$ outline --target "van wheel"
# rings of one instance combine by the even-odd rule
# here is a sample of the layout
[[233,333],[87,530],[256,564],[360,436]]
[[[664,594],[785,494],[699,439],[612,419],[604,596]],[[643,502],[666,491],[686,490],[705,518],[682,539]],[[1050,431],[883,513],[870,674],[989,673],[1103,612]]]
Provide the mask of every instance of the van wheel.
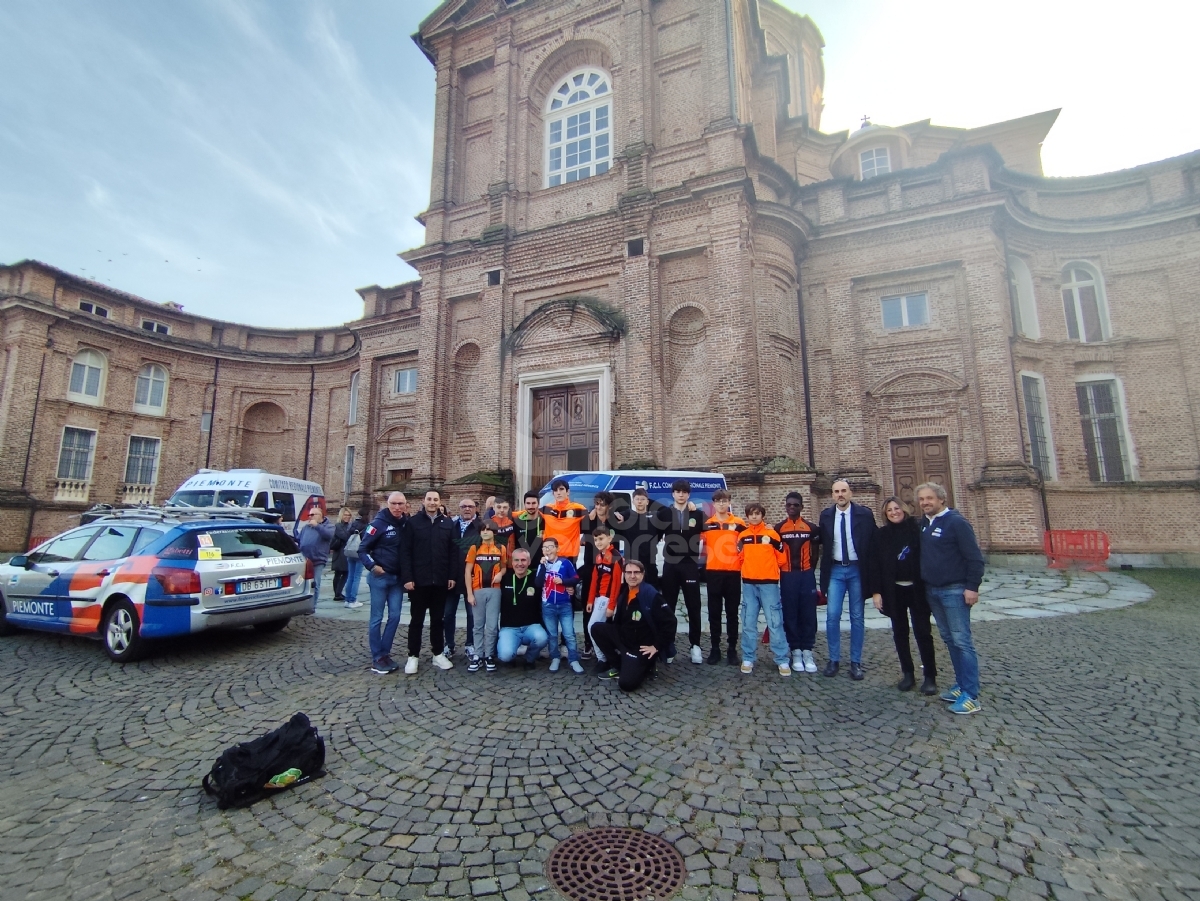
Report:
[[9,636],[17,633],[18,629],[10,624],[7,619],[7,612],[6,603],[3,597],[0,597],[0,636]]
[[289,617],[280,619],[257,623],[253,624],[254,630],[261,633],[276,633],[284,630],[290,621]]
[[131,662],[141,656],[145,644],[139,633],[140,626],[136,609],[128,600],[118,599],[105,611],[101,626],[101,632],[106,652],[113,661],[121,663]]

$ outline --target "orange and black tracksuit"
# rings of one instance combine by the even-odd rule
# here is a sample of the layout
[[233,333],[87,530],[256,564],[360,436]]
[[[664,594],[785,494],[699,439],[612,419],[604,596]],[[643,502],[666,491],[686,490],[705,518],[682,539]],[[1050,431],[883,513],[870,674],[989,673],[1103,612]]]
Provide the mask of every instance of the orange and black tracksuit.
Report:
[[470,585],[472,592],[485,588],[500,588],[503,575],[507,565],[508,556],[506,547],[492,541],[491,543],[474,545],[469,548],[467,553],[465,571],[470,573]]
[[509,557],[516,547],[516,526],[512,518],[498,516],[494,514],[490,517],[496,526],[495,535],[495,543],[507,550]]
[[597,597],[608,597],[608,616],[615,610],[616,600],[623,584],[623,569],[624,561],[622,555],[611,546],[602,554],[596,553],[593,559],[592,577],[589,583],[586,601],[586,611],[591,612]]
[[541,539],[554,538],[558,541],[558,556],[566,558],[574,565],[579,554],[582,522],[588,511],[583,505],[567,500],[546,505],[541,508],[541,513],[544,519],[544,533]]
[[817,629],[817,596],[815,576],[815,566],[819,558],[819,528],[801,517],[796,519],[785,519],[775,527],[785,547],[784,561],[781,567],[780,590],[784,624],[790,650],[813,651]]
[[778,533],[772,528],[764,523],[749,525],[739,535],[737,545],[742,557],[742,567],[741,572],[743,583],[779,583],[781,564],[784,556],[784,545]]
[[741,600],[741,558],[737,545],[738,536],[747,528],[743,519],[728,513],[723,521],[717,514],[709,518],[704,524],[702,533],[708,600],[708,611],[712,648],[708,663],[720,663],[721,615],[724,608],[727,626],[729,663],[737,662],[737,645],[739,638],[739,608]]

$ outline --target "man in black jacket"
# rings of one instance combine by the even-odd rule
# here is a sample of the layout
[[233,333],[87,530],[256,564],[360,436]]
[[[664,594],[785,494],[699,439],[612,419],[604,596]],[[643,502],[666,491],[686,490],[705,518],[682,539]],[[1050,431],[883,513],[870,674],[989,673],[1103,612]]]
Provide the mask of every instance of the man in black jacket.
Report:
[[445,607],[446,593],[460,580],[464,567],[455,568],[458,561],[455,526],[451,520],[439,512],[441,500],[439,491],[432,489],[425,493],[422,509],[410,517],[407,528],[402,532],[401,553],[401,569],[406,579],[404,586],[410,597],[410,622],[408,634],[408,658],[405,668],[405,674],[416,674],[426,612],[430,613],[430,641],[435,667],[449,670],[453,665],[444,654],[442,615]]
[[620,661],[601,674],[602,678],[617,678],[620,689],[627,692],[637,689],[654,669],[657,659],[663,655],[674,639],[678,624],[671,605],[651,586],[643,583],[645,572],[640,560],[632,559],[626,562],[625,583],[618,596],[615,611],[611,621],[596,624],[593,629],[595,643],[609,661]]
[[841,650],[840,639],[840,625],[843,603],[848,595],[851,629],[850,652],[850,675],[855,681],[863,679],[862,655],[865,638],[865,602],[863,590],[865,566],[871,552],[871,544],[876,528],[874,516],[868,508],[851,502],[852,492],[847,480],[839,479],[832,486],[834,506],[822,510],[819,522],[821,549],[821,587],[827,599],[826,630],[829,660],[822,674],[832,677],[838,674]]
[[[701,635],[701,599],[699,579],[699,558],[704,516],[689,503],[691,487],[687,479],[678,479],[672,485],[673,504],[658,511],[657,521],[658,530],[662,533],[664,562],[662,578],[662,594],[673,611],[681,588],[688,617],[688,636],[691,647],[690,658],[693,664],[703,664],[704,656],[700,647]],[[672,663],[676,652],[673,645],[667,649],[667,662]]]
[[[372,671],[378,674],[388,674],[399,668],[390,656],[394,637],[400,621],[403,598],[401,560],[401,546],[408,519],[406,512],[407,503],[403,492],[393,492],[388,497],[386,507],[379,511],[368,527],[364,530],[358,552],[358,559],[366,569],[371,601],[368,631],[369,646],[372,658]],[[388,622],[384,625],[385,608]]]
[[646,488],[638,487],[632,493],[632,507],[621,510],[624,520],[610,526],[624,545],[621,551],[626,559],[637,559],[643,563],[645,572],[645,583],[659,588],[659,576],[657,566],[657,551],[661,535],[657,527],[655,512],[651,508],[651,502]]

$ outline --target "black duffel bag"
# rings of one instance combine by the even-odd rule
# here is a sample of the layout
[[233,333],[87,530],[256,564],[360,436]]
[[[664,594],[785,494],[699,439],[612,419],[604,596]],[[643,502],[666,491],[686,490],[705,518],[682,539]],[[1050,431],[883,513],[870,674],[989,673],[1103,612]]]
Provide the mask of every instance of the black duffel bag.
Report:
[[269,780],[291,769],[299,770],[301,775],[293,781],[289,781],[288,786],[301,784],[322,775],[325,756],[324,741],[304,713],[296,713],[288,723],[257,739],[230,747],[222,753],[202,782],[205,792],[216,797],[219,809],[248,805],[270,793]]

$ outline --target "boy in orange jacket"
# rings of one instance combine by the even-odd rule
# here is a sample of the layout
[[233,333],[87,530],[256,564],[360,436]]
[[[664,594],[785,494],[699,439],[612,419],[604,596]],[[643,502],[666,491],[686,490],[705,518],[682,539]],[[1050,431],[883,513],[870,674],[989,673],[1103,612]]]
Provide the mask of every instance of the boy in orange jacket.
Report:
[[728,649],[728,661],[731,666],[737,662],[736,644],[739,640],[738,615],[741,597],[741,571],[742,561],[737,544],[739,536],[746,527],[745,521],[730,512],[731,496],[726,489],[717,489],[712,496],[714,514],[703,524],[702,539],[702,556],[707,588],[711,651],[706,663],[713,665],[721,663],[720,645],[722,612],[724,608],[727,627]]
[[468,663],[468,672],[476,672],[484,665],[489,673],[497,669],[496,652],[499,630],[501,585],[508,561],[508,552],[504,545],[496,543],[497,526],[493,520],[485,520],[480,527],[480,543],[471,546],[467,552],[464,577],[468,604],[479,609],[483,615],[483,658],[472,656]]
[[[605,622],[615,610],[617,596],[622,586],[624,560],[614,545],[612,532],[605,524],[593,528],[591,535],[594,550],[591,577],[589,581],[585,609],[585,619],[586,633],[590,636],[594,625]],[[595,651],[597,659],[597,672],[604,672],[610,668],[603,651],[597,647]]]
[[770,635],[770,647],[780,676],[787,677],[791,675],[790,654],[783,623],[779,588],[780,568],[784,553],[784,546],[778,533],[764,523],[765,509],[760,503],[750,503],[745,508],[747,528],[739,534],[737,545],[742,558],[742,632],[741,636],[742,652],[741,672],[747,674],[753,672],[758,642],[758,624],[760,607],[765,616]]

